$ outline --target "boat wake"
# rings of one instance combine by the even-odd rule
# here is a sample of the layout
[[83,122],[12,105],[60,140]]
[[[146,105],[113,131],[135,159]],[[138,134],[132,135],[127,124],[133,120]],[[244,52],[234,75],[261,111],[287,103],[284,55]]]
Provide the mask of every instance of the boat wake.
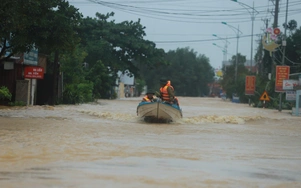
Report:
[[127,121],[135,119],[137,119],[137,116],[136,116],[132,114],[117,113],[105,112],[99,112],[88,110],[79,110],[79,112],[90,115],[91,116],[92,116],[105,119],[116,120],[123,121]]
[[235,116],[230,116],[222,115],[224,116],[212,115],[199,115],[201,116],[182,118],[184,119],[178,120],[182,123],[187,124],[193,124],[212,123],[217,123],[236,124],[245,124],[245,123],[250,121],[259,120],[263,118],[262,116],[247,116],[243,117]]

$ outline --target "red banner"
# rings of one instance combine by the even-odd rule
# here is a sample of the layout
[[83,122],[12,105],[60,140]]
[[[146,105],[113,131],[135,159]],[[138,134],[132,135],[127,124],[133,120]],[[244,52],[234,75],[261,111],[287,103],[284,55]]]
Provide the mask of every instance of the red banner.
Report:
[[44,79],[44,68],[40,67],[32,66],[26,66],[24,72],[24,78],[35,79]]
[[290,67],[288,66],[276,66],[276,73],[275,88],[275,92],[284,92],[283,87],[283,80],[285,80],[289,79]]
[[256,86],[256,77],[254,76],[246,76],[245,85],[245,95],[254,95]]

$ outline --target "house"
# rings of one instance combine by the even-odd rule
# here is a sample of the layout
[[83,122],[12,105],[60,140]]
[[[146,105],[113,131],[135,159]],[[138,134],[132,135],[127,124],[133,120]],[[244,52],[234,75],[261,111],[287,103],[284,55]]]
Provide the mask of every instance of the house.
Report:
[[12,95],[11,101],[5,100],[0,100],[0,104],[6,105],[10,102],[23,102],[27,105],[34,105],[37,97],[37,79],[43,79],[46,68],[46,57],[38,54],[38,49],[33,49],[29,52],[20,54],[13,56],[6,61],[0,63],[0,86],[3,86],[7,87]]

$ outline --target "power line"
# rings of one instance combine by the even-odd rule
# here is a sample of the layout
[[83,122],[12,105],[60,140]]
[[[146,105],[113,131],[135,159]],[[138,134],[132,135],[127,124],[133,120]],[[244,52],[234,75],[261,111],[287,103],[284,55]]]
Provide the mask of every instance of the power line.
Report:
[[[222,40],[223,39],[215,38],[214,39],[210,39],[194,40],[190,40],[182,41],[184,40],[178,41],[154,41],[152,42],[159,43],[187,43],[202,42],[217,41]],[[239,37],[241,38],[249,37],[252,35],[243,35],[241,36]],[[238,36],[235,36],[231,37],[227,37],[227,39],[236,39],[237,37]],[[254,34],[257,35],[259,34]]]
[[[145,17],[149,18],[175,22],[196,23],[220,23],[220,17],[222,17],[229,23],[238,23],[249,22],[249,16],[245,12],[240,9],[225,9],[201,10],[194,10],[176,9],[148,8],[150,7],[132,6],[125,3],[146,4],[154,1],[122,1],[123,5],[117,2],[112,2],[96,0],[88,0],[88,2],[91,2],[114,9],[122,11],[127,13]],[[180,0],[174,1],[160,1],[161,2],[185,2]],[[266,10],[259,10],[260,14],[266,13]],[[293,5],[297,5],[301,3],[295,0]],[[295,14],[301,13],[298,9],[295,9]],[[199,21],[200,17],[206,19],[206,21]],[[259,6],[255,8],[268,7],[266,6]],[[220,11],[223,14],[215,14]],[[176,10],[178,12],[172,12]],[[255,19],[258,21],[261,19]],[[164,15],[164,18],[161,16]]]

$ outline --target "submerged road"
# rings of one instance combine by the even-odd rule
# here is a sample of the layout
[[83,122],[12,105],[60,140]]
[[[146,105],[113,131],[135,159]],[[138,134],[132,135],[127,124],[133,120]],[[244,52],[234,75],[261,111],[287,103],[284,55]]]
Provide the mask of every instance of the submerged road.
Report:
[[301,119],[291,115],[290,111],[279,112],[275,110],[252,108],[245,104],[236,104],[223,101],[217,98],[193,98],[179,97],[180,103],[183,110],[183,119],[169,124],[146,123],[137,117],[136,110],[140,98],[131,98],[115,100],[101,100],[96,104],[45,106],[17,107],[12,108],[0,107],[0,187],[37,187],[41,188],[66,187],[167,187],[277,187],[301,187]]

